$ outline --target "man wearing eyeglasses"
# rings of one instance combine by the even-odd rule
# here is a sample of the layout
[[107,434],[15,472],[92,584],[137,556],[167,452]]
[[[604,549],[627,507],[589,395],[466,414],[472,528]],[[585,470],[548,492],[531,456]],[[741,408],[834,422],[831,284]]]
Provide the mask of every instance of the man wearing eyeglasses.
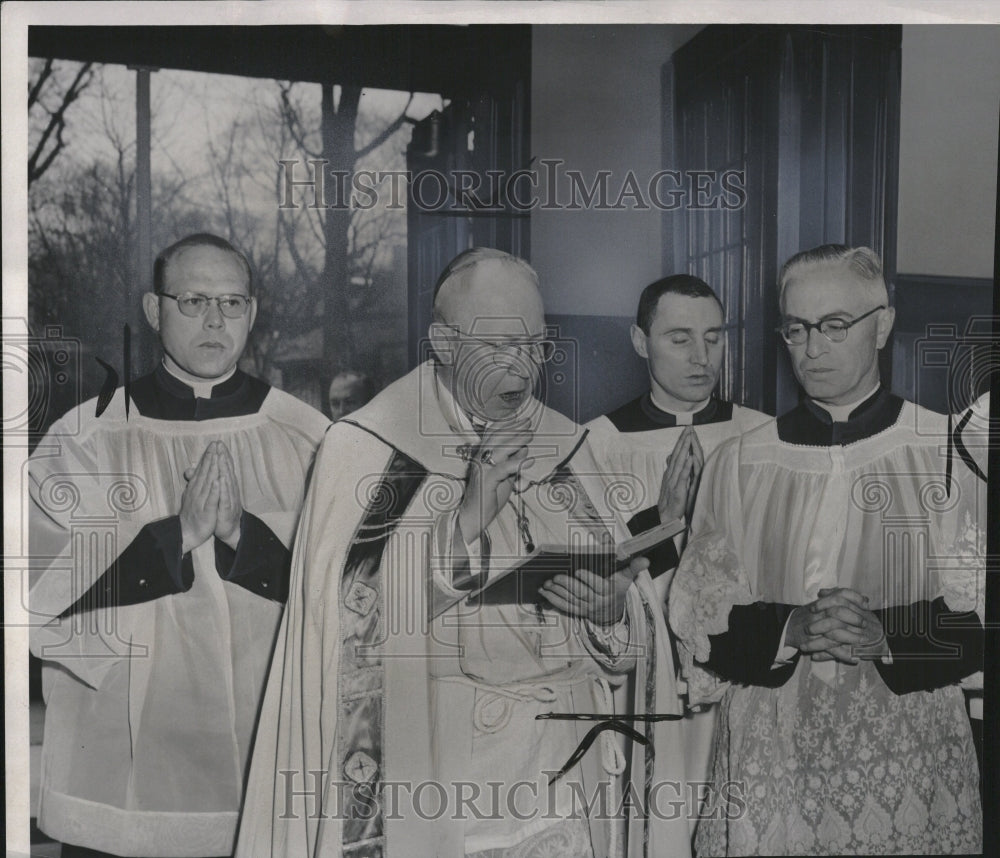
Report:
[[[596,724],[575,717],[612,713],[611,688],[632,663],[627,652],[629,584],[644,562],[605,578],[589,568],[555,576],[528,600],[467,601],[468,595],[541,545],[583,543],[625,523],[615,518],[583,430],[535,398],[544,363],[552,356],[536,274],[524,261],[499,251],[476,247],[455,257],[437,281],[429,340],[431,359],[381,392],[372,402],[334,424],[321,447],[297,539],[290,600],[262,711],[237,850],[241,858],[382,855],[388,858],[547,855],[594,858],[618,854],[610,819],[621,814],[620,776],[625,764],[609,731],[601,731],[592,745],[581,741]],[[581,746],[590,750],[561,776],[554,778]]]
[[329,422],[317,411],[237,369],[257,312],[247,259],[227,242],[213,235],[197,233],[162,251],[154,265],[154,292],[143,296],[144,313],[163,344],[163,361],[152,374],[115,391],[109,401],[87,401],[54,425],[31,459],[30,555],[39,568],[31,577],[29,608],[39,624],[32,629],[31,648],[43,661],[46,715],[38,820],[41,830],[63,842],[62,856],[230,856],[256,714],[287,589],[291,542],[313,454]]
[[[631,335],[633,349],[648,363],[649,391],[590,423],[590,443],[610,480],[637,479],[639,490],[627,495],[629,526],[639,532],[666,520],[690,519],[704,462],[721,442],[770,420],[767,415],[722,399],[717,390],[725,354],[725,313],[719,298],[705,281],[685,273],[659,279],[642,290]],[[678,858],[691,854],[690,843],[706,781],[717,709],[713,706],[687,712],[684,720],[658,722],[653,729],[654,754],[636,742],[632,748],[632,771],[644,773],[637,781],[646,792],[659,782],[664,800],[667,794],[688,807],[667,823],[643,833],[647,820],[633,821],[630,841],[651,842],[650,855],[665,852]],[[680,711],[684,685],[678,682],[665,612],[667,590],[686,540],[683,532],[652,555],[650,569],[636,577],[637,590],[648,609],[649,624],[633,630],[649,656],[640,658],[635,674],[633,707],[638,712]],[[653,776],[645,783],[646,755],[653,757]]]
[[705,467],[689,541],[671,588],[668,608],[693,702],[722,699],[712,774],[716,793],[736,784],[743,798],[743,813],[711,816],[700,821],[696,841],[698,855],[798,854],[979,853],[982,827],[976,758],[959,681],[982,668],[982,555],[976,549],[975,486],[946,480],[946,420],[890,394],[880,383],[877,358],[894,322],[879,258],[871,249],[826,245],[795,255],[783,266],[779,280],[782,336],[805,397],[794,410],[723,445]]

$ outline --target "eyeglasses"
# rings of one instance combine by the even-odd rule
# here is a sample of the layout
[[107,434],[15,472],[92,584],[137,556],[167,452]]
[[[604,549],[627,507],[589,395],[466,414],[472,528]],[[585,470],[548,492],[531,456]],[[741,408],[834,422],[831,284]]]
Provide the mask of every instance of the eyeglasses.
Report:
[[181,313],[189,317],[196,317],[204,315],[211,302],[215,302],[224,317],[234,319],[244,316],[253,298],[239,294],[228,294],[217,296],[207,296],[203,294],[191,292],[186,292],[179,295],[164,293],[158,293],[158,297],[169,298],[175,301]]
[[879,310],[885,309],[885,305],[881,305],[850,321],[837,318],[824,319],[817,322],[809,322],[801,321],[787,322],[776,328],[788,345],[800,345],[807,342],[810,330],[814,329],[819,330],[830,342],[843,342],[847,338],[849,330],[855,325]]
[[443,324],[443,326],[455,331],[461,337],[475,341],[492,350],[492,359],[494,363],[502,363],[505,355],[521,359],[529,359],[538,365],[550,361],[555,352],[556,344],[551,340],[544,339],[506,340],[502,342],[495,342],[483,339],[463,332],[454,325]]

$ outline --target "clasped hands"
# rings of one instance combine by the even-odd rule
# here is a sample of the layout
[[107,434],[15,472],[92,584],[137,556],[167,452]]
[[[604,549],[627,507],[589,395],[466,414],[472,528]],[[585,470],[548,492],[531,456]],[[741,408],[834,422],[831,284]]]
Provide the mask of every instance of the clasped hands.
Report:
[[182,553],[186,554],[214,536],[236,551],[240,536],[240,521],[243,510],[240,489],[236,476],[234,462],[226,444],[219,440],[209,444],[196,466],[186,469],[184,473],[187,484],[182,494],[179,516],[182,536]]
[[[477,451],[468,464],[465,489],[458,513],[458,525],[464,539],[468,542],[478,538],[510,500],[519,471],[534,464],[527,447],[533,436],[528,419],[496,425],[483,435]],[[583,617],[601,625],[613,624],[622,617],[625,605],[625,595],[636,574],[649,564],[645,559],[633,560],[628,570],[619,570],[607,578],[585,569],[576,570],[572,575],[554,575],[539,591],[553,607],[567,615]]]
[[690,524],[691,516],[705,459],[704,454],[697,435],[690,425],[683,429],[666,461],[666,469],[663,476],[657,505],[661,523],[685,517]]
[[874,659],[890,655],[882,624],[877,616],[868,609],[869,598],[850,588],[838,587],[819,589],[817,600],[794,609],[788,623],[785,640],[787,644],[810,656],[815,661],[835,660],[845,664],[856,665],[862,659]]

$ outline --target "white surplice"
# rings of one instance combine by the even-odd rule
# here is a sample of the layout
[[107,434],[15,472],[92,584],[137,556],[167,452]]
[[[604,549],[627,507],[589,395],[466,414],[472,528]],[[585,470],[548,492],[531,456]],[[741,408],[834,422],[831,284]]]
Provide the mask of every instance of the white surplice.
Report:
[[975,488],[959,478],[947,490],[944,451],[948,436],[944,418],[905,402],[894,426],[847,445],[813,446],[781,441],[774,421],[723,445],[705,469],[689,542],[670,591],[670,623],[677,635],[691,700],[722,700],[712,777],[718,794],[730,790],[717,817],[701,823],[696,844],[701,855],[929,853],[968,853],[980,850],[982,825],[976,761],[959,684],[898,695],[889,689],[872,661],[863,660],[856,666],[800,658],[791,678],[779,687],[731,685],[703,667],[712,649],[709,636],[727,633],[732,606],[761,602],[800,605],[815,599],[820,587],[851,587],[868,596],[872,610],[942,597],[951,611],[982,611],[983,557],[977,524]]

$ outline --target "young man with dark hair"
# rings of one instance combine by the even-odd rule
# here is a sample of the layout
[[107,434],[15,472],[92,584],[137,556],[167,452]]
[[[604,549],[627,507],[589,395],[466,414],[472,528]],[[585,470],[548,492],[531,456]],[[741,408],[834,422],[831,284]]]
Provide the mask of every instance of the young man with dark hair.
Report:
[[[700,278],[682,273],[655,281],[643,290],[631,334],[634,350],[647,361],[651,389],[641,396],[589,424],[591,443],[609,479],[635,477],[642,490],[631,496],[622,492],[632,518],[630,525],[637,533],[661,521],[690,518],[705,458],[723,441],[769,420],[768,416],[719,398],[717,388],[724,357],[724,309],[714,291]],[[655,765],[654,782],[660,782],[663,797],[669,786],[672,800],[685,802],[685,813],[677,816],[669,842],[659,844],[650,854],[688,855],[708,770],[710,749],[717,707],[704,707],[698,712],[688,711],[684,720],[659,722],[654,727]],[[636,583],[652,618],[644,650],[657,655],[640,662],[631,705],[639,712],[669,712],[680,706],[684,691],[677,677],[665,612],[666,591],[685,545],[683,533],[654,556],[649,570],[639,575]],[[633,748],[633,768],[643,768],[645,749],[636,743]],[[650,676],[640,675],[644,666]]]

